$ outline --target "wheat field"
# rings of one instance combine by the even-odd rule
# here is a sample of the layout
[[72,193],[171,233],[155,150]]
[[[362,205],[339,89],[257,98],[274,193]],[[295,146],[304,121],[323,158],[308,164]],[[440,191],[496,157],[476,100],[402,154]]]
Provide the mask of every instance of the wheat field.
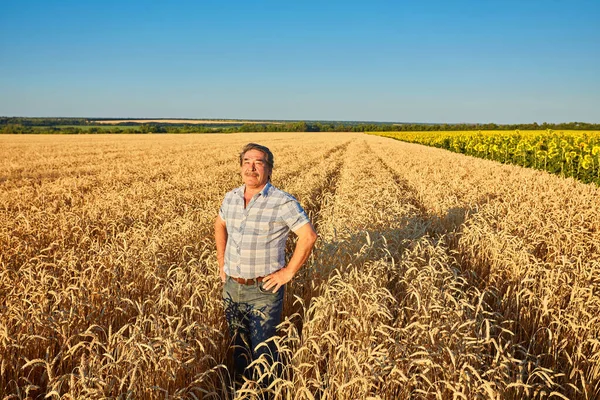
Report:
[[[0,399],[35,399],[235,399],[591,399],[600,398],[600,188],[570,179],[381,137],[352,133],[249,133],[224,135],[0,136]],[[272,183],[298,197],[320,234],[313,255],[287,288],[281,334],[273,339],[284,357],[283,373],[266,389],[251,380],[234,390],[230,383],[231,360],[213,238],[213,223],[225,192],[241,184],[236,156],[243,145],[252,141],[269,146],[276,157]],[[256,368],[262,375],[272,373],[268,368]]]

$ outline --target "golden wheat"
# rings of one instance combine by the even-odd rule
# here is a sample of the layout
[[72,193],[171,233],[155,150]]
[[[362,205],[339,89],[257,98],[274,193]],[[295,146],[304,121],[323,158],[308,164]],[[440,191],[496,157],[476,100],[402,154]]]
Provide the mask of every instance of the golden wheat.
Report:
[[[372,398],[505,399],[548,398],[593,399],[600,396],[600,348],[598,316],[600,312],[600,190],[596,187],[534,171],[384,138],[351,133],[248,133],[227,135],[0,136],[0,398],[222,398],[339,399]],[[261,388],[251,379],[235,390],[231,387],[229,341],[223,314],[211,226],[225,192],[240,184],[236,152],[250,140],[267,145],[275,154],[274,184],[295,195],[305,207],[320,234],[316,247],[306,265],[287,289],[281,335],[273,338],[284,359],[282,371],[269,388]],[[275,368],[258,359],[255,379],[274,373]]]

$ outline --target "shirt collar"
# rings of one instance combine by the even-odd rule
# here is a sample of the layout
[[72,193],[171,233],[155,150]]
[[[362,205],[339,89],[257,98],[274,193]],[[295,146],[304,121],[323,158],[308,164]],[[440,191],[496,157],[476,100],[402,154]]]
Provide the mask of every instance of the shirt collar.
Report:
[[270,193],[273,186],[271,185],[270,181],[268,181],[265,186],[260,192],[261,196],[267,197],[269,193]]

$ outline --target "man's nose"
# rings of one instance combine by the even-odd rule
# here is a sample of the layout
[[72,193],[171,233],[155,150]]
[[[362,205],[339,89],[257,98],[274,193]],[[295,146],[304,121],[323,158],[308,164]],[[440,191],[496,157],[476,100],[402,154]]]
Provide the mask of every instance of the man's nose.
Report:
[[257,170],[256,169],[256,166],[253,162],[251,165],[252,172],[253,171]]

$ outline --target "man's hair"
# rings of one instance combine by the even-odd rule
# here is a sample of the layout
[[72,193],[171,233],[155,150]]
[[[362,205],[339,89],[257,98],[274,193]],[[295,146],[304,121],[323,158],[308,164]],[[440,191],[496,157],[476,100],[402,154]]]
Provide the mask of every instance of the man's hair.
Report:
[[254,143],[247,143],[243,148],[239,156],[240,162],[240,167],[243,163],[243,160],[245,153],[251,150],[257,150],[262,152],[265,156],[266,160],[265,160],[267,164],[270,168],[272,170],[274,166],[274,158],[272,153],[267,147]]

